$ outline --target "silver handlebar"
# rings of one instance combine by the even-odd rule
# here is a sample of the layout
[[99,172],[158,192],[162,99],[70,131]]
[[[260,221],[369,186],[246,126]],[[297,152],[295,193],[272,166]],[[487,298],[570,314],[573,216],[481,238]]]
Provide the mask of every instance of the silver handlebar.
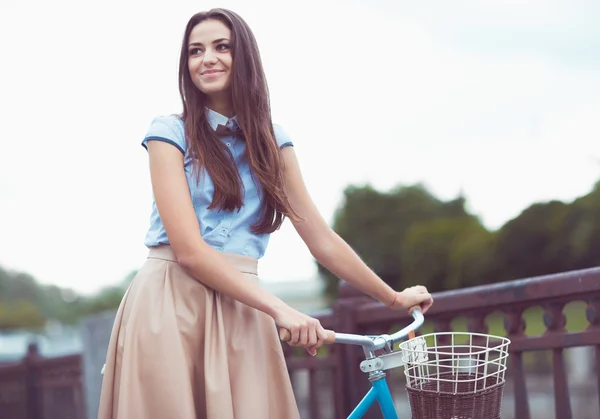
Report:
[[424,324],[424,316],[420,310],[416,309],[412,313],[414,321],[409,325],[401,330],[391,335],[370,336],[350,334],[338,333],[335,334],[335,343],[349,344],[362,346],[366,350],[372,351],[381,349],[389,345],[393,346],[394,344],[408,336],[409,332],[416,330]]

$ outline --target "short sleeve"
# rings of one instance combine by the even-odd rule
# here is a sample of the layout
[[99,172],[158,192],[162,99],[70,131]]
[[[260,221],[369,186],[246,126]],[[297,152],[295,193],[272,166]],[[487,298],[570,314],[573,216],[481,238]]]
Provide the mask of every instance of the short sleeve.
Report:
[[293,146],[293,141],[292,143],[291,139],[287,133],[278,125],[274,124],[273,127],[276,140],[278,146],[280,150],[281,149],[288,146]]
[[142,142],[142,146],[147,149],[147,142],[155,140],[169,143],[178,148],[185,157],[187,146],[185,139],[182,120],[178,116],[174,115],[170,115],[168,116],[159,116],[153,119]]

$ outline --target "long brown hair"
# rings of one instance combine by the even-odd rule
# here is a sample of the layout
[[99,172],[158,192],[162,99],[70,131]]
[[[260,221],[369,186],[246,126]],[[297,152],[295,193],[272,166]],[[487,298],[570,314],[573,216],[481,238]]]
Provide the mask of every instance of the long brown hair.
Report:
[[229,10],[217,8],[206,12],[198,13],[191,17],[186,27],[180,56],[179,77],[179,89],[183,104],[183,118],[188,149],[193,160],[194,170],[199,179],[202,167],[208,172],[214,183],[214,196],[209,208],[230,211],[239,210],[243,204],[243,184],[231,153],[218,138],[209,123],[205,110],[206,96],[193,84],[188,68],[188,45],[190,33],[197,24],[208,19],[218,19],[231,30],[231,39],[229,43],[233,59],[231,71],[231,93],[233,105],[246,143],[246,152],[254,182],[260,184],[262,191],[261,214],[259,219],[252,227],[252,231],[259,234],[272,233],[280,227],[285,216],[296,219],[297,215],[291,207],[284,190],[283,162],[276,142],[272,123],[268,89],[257,43],[251,30],[245,21],[237,14]]

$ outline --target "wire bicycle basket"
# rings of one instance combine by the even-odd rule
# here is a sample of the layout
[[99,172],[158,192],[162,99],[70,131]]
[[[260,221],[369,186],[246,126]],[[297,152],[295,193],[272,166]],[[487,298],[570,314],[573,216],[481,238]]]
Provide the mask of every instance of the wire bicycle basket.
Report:
[[408,396],[413,419],[500,419],[500,414],[510,340],[504,337],[476,333],[447,332],[422,335],[400,343],[401,348]]

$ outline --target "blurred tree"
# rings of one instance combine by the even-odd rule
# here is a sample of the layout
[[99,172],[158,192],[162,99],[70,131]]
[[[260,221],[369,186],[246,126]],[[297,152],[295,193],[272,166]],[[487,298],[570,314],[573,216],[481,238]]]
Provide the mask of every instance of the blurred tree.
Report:
[[96,295],[87,301],[79,314],[82,315],[87,315],[115,309],[119,306],[125,292],[126,288],[122,286],[114,286],[112,287],[107,287],[103,289]]
[[18,272],[9,274],[10,282],[10,286],[5,287],[2,296],[3,299],[10,300],[24,300],[37,303],[40,299],[40,289],[34,278],[30,275],[25,273]]
[[66,324],[75,324],[78,320],[78,306],[83,302],[81,297],[76,294],[73,290],[62,288],[52,285],[40,286],[40,291],[43,296],[38,302],[38,307],[47,319],[53,319]]
[[569,269],[573,264],[573,256],[571,246],[571,237],[579,222],[577,214],[566,204],[556,201],[534,204],[522,212],[519,216],[505,224],[498,233],[495,256],[502,273],[500,277],[504,280],[522,278],[564,271]]
[[[464,205],[465,201],[462,197],[448,202],[444,202],[434,197],[421,185],[398,187],[387,193],[378,192],[370,186],[359,187],[349,186],[344,193],[344,202],[336,213],[333,228],[383,280],[396,289],[400,289],[421,280],[407,275],[413,265],[403,266],[404,261],[402,253],[403,242],[410,228],[416,224],[441,218],[454,219],[472,218],[465,210]],[[326,293],[332,298],[337,294],[338,279],[322,266],[318,265],[319,271],[327,281]]]
[[8,273],[1,267],[0,268],[0,298],[4,295],[6,294],[6,289],[8,285],[9,277]]
[[481,223],[472,221],[465,226],[465,230],[460,233],[458,240],[453,243],[453,247],[449,251],[449,266],[448,275],[446,281],[446,289],[452,289],[463,287],[472,286],[496,282],[501,279],[500,273],[495,255],[495,250],[497,235],[493,232],[489,232]]
[[404,286],[420,284],[426,286],[432,292],[462,287],[490,281],[493,273],[493,235],[485,229],[475,217],[461,217],[459,218],[440,218],[413,224],[406,233],[399,252],[397,258],[402,261],[402,278],[404,278]]
[[31,302],[23,300],[19,300],[7,303],[6,302],[0,303],[0,330],[27,329],[41,329],[45,324],[45,318],[35,306]]
[[10,272],[0,268],[0,330],[20,328],[31,329],[37,329],[44,326],[47,320],[56,320],[65,324],[76,324],[83,316],[107,310],[112,310],[117,308],[124,293],[137,271],[132,271],[115,286],[108,287],[89,297],[80,296],[72,290],[58,287],[54,285],[39,285],[32,276],[24,273]]
[[[533,204],[503,226],[496,232],[490,232],[474,217],[465,210],[465,200],[461,197],[446,203],[434,197],[420,185],[397,188],[388,193],[381,193],[370,187],[347,187],[343,204],[337,212],[333,227],[357,252],[362,258],[379,276],[396,289],[420,283],[435,291],[592,267],[600,265],[600,218],[600,181],[590,193],[569,204],[557,201]],[[319,264],[319,271],[326,278],[328,295],[334,297],[337,291],[338,280]]]
[[570,205],[569,222],[565,227],[569,232],[569,240],[567,244],[570,250],[570,269],[581,269],[600,265],[600,223],[600,182],[598,182],[590,193],[576,200]]

